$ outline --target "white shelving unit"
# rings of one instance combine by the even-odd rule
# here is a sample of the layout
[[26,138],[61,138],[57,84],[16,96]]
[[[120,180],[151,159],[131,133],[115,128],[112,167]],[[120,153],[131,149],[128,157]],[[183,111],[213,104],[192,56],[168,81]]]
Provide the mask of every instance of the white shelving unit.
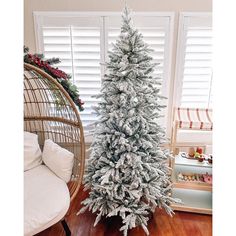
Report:
[[[173,189],[172,196],[178,198],[182,200],[182,204],[173,204],[172,207],[175,210],[198,213],[207,214],[212,214],[212,185],[207,183],[199,182],[192,182],[178,181],[177,178],[178,173],[212,174],[212,164],[210,164],[206,161],[200,162],[196,159],[189,159],[181,156],[181,152],[177,154],[176,152],[177,134],[178,130],[188,130],[192,129],[197,130],[199,124],[199,130],[203,131],[207,130],[208,131],[212,129],[212,124],[209,115],[210,110],[192,109],[185,109],[179,108],[175,110],[177,114],[173,123],[171,143],[172,152],[174,153],[174,157],[172,161],[171,160]],[[207,118],[209,118],[209,122],[204,121],[200,120],[199,111],[207,112]],[[195,117],[197,117],[197,121],[191,121],[190,118],[195,116],[190,112],[197,112],[197,116],[196,114]],[[185,117],[185,120],[181,119],[181,117]],[[184,116],[181,112],[186,113]]]

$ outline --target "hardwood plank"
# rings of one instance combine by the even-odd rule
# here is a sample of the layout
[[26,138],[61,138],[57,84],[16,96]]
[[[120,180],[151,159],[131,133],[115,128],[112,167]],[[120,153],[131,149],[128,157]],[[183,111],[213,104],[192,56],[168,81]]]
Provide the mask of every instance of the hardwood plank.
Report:
[[[168,216],[163,210],[157,209],[148,223],[148,229],[151,236],[191,236],[189,235],[198,236],[212,236],[212,216],[210,215],[191,213],[177,211],[173,217]],[[96,227],[93,226],[96,216],[96,215],[88,211],[82,214],[77,216],[76,214],[81,207],[81,201],[86,198],[88,193],[81,189],[78,194],[72,206],[71,214],[66,217],[66,220],[71,230],[73,236],[122,236],[122,234],[119,230],[122,224],[120,217],[116,217],[107,218],[103,217]],[[60,222],[55,225],[36,235],[39,236],[65,236],[62,226]],[[144,232],[141,227],[137,227],[129,231],[128,236],[146,236]]]

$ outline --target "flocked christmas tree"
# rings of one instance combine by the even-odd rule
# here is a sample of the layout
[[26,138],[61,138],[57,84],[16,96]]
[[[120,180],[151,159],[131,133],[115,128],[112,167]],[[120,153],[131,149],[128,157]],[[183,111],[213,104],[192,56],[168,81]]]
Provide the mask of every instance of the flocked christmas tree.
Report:
[[164,130],[159,123],[160,114],[163,107],[161,100],[164,98],[161,95],[158,87],[160,79],[154,77],[153,72],[156,65],[153,62],[148,45],[144,43],[142,35],[135,29],[133,29],[129,11],[126,7],[122,16],[123,21],[119,38],[113,46],[112,50],[109,54],[109,62],[105,64],[107,72],[102,82],[101,94],[97,97],[101,99],[96,110],[100,118],[97,124],[91,149],[91,154],[87,164],[86,172],[84,178],[85,188],[90,190],[89,197],[82,202],[85,206],[81,209],[81,213],[88,209],[98,214],[94,225],[96,225],[103,215],[110,217],[118,214],[122,219],[123,225],[121,229],[126,236],[128,229],[141,225],[148,235],[147,224],[151,211],[154,211],[156,207],[163,207],[170,216],[173,212],[169,205],[176,200],[170,197],[171,189],[171,183],[169,174],[170,170],[167,163],[169,152],[161,149],[160,145],[165,141],[165,134]]

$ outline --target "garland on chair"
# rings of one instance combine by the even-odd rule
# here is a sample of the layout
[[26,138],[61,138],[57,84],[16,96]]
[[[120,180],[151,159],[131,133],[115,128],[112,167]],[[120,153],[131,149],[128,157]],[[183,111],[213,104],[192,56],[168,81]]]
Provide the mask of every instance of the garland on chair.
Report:
[[61,70],[59,70],[56,66],[56,68],[51,65],[57,64],[61,62],[59,58],[44,59],[44,55],[42,54],[30,54],[29,52],[29,48],[25,46],[24,47],[24,62],[35,66],[41,69],[57,80],[63,87],[77,106],[81,112],[82,111],[84,110],[83,106],[84,104],[79,97],[79,92],[77,86],[73,85],[71,81],[70,82],[71,76],[67,74]]

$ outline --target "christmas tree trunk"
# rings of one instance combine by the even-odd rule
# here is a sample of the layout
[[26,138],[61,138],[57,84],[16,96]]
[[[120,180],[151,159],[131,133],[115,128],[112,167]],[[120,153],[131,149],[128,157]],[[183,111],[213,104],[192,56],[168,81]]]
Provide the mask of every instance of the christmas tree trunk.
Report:
[[153,62],[148,45],[144,43],[142,35],[138,31],[132,27],[131,20],[128,9],[126,7],[122,16],[123,22],[119,38],[113,46],[113,50],[109,54],[109,61],[106,65],[107,72],[102,82],[99,106],[96,110],[100,118],[97,124],[91,149],[91,154],[87,164],[86,172],[84,178],[85,188],[90,190],[89,197],[83,201],[84,206],[80,212],[84,212],[87,208],[98,214],[94,225],[96,225],[103,215],[110,217],[118,214],[123,219],[123,225],[121,229],[126,236],[128,229],[141,225],[146,233],[148,234],[147,224],[149,213],[154,211],[156,207],[163,207],[170,216],[173,212],[169,205],[176,200],[171,198],[171,184],[168,163],[169,151],[161,149],[160,145],[165,141],[165,134],[164,130],[158,122],[160,117],[160,112],[164,106],[161,103],[162,97],[158,88],[159,80],[152,75],[156,65]]

